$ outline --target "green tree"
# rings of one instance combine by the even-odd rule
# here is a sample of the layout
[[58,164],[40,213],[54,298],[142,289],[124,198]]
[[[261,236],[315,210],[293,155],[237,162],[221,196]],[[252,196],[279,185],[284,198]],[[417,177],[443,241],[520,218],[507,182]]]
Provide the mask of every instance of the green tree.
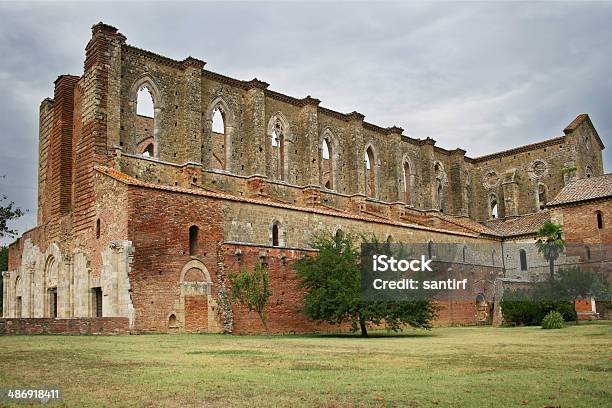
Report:
[[355,332],[359,328],[362,336],[367,337],[367,327],[368,323],[377,325],[383,323],[393,331],[398,331],[404,326],[430,328],[436,312],[435,306],[429,300],[399,301],[362,302],[361,287],[360,254],[353,236],[344,234],[333,235],[325,233],[316,237],[311,246],[319,251],[313,256],[305,255],[294,263],[293,267],[301,280],[300,286],[306,290],[303,301],[302,313],[314,320],[327,322],[331,324],[340,324],[350,321]]
[[[552,289],[557,297],[562,300],[571,300],[575,312],[575,300],[593,297],[600,299],[610,299],[610,284],[605,277],[587,271],[583,271],[577,267],[569,267],[567,268],[561,268],[558,273],[558,279],[551,283]],[[579,319],[575,319],[577,325]]]
[[3,246],[1,247],[0,248],[0,271],[4,271],[8,270],[8,248],[7,246]]
[[[8,247],[4,246],[0,248],[0,272],[8,270]],[[2,309],[3,303],[3,280],[1,276],[0,277],[0,315],[1,315],[3,308]]]
[[228,276],[231,283],[231,293],[232,299],[237,301],[244,306],[250,311],[255,311],[258,315],[264,327],[265,331],[269,334],[267,314],[266,313],[266,307],[272,294],[269,282],[269,275],[266,265],[258,264],[254,267],[251,273],[244,266],[239,274]]
[[538,250],[549,263],[550,278],[554,280],[554,263],[565,248],[565,241],[563,238],[563,231],[560,225],[559,225],[549,221],[543,224],[539,229],[537,235],[538,238],[535,244]]
[[[5,236],[12,237],[17,235],[17,231],[10,229],[7,224],[9,221],[14,220],[22,216],[24,213],[20,208],[16,207],[14,202],[11,201],[7,203],[8,198],[5,194],[0,194],[0,238],[7,237]],[[1,176],[2,179],[6,176]]]

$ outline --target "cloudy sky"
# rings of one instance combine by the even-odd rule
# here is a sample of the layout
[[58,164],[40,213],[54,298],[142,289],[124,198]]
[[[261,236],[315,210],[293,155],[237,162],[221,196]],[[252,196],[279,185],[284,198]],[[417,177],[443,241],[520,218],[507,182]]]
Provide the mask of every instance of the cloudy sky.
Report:
[[[205,68],[240,79],[258,78],[270,83],[270,88],[296,97],[311,95],[322,100],[322,105],[343,112],[360,111],[368,121],[383,126],[400,125],[410,137],[437,139],[437,145],[447,148],[463,147],[472,157],[562,135],[562,130],[578,113],[589,113],[604,142],[609,145],[612,123],[612,3],[458,3],[443,3],[301,2],[225,3],[196,2],[74,3],[69,2],[15,3],[0,2],[0,176],[0,190],[30,213],[12,225],[22,231],[35,225],[37,170],[38,110],[41,99],[53,96],[53,82],[59,74],[82,74],[85,47],[93,24],[102,21],[118,27],[132,45],[181,60],[190,55],[208,62]],[[605,171],[611,171],[612,147],[604,151]]]

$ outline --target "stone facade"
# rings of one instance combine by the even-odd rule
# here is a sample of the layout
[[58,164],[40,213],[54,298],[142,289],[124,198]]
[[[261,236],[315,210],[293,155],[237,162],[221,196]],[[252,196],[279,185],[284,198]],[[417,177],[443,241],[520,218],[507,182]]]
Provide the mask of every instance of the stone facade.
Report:
[[[537,213],[562,187],[573,179],[604,174],[601,153],[603,144],[587,115],[580,115],[565,129],[562,137],[478,158],[468,157],[463,149],[445,150],[435,146],[435,140],[408,138],[398,126],[382,127],[369,123],[358,111],[346,114],[322,107],[318,99],[289,97],[270,90],[268,84],[259,80],[240,81],[204,69],[205,62],[189,57],[180,62],[134,47],[113,27],[101,23],[93,25],[82,76],[61,75],[56,81],[54,99],[45,99],[40,106],[38,225],[9,247],[9,271],[4,272],[4,317],[127,317],[131,331],[219,331],[226,325],[222,296],[227,273],[265,260],[271,271],[273,296],[270,311],[270,328],[276,332],[328,331],[329,327],[308,321],[296,311],[302,301],[297,279],[290,267],[291,261],[310,251],[309,242],[318,231],[367,233],[392,242],[435,243],[459,243],[476,248],[479,267],[470,272],[483,284],[472,292],[493,302],[495,278],[504,274],[503,231],[480,222]],[[446,299],[440,319],[446,323],[476,323],[474,299]],[[234,327],[237,332],[258,332],[262,329],[254,315],[233,304]],[[137,115],[138,94],[146,89],[154,105],[152,118]],[[221,115],[223,132],[212,128],[217,115]],[[452,262],[465,265],[466,261],[454,257]],[[468,273],[460,266],[455,273]]]

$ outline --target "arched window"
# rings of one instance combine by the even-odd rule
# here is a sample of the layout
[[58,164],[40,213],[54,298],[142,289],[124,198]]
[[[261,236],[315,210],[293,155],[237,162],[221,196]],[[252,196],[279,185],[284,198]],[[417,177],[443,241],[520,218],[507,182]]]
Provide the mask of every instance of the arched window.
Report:
[[175,314],[174,313],[170,315],[168,319],[168,324],[169,328],[176,328],[177,326],[177,319]]
[[142,154],[143,156],[148,157],[153,157],[154,155],[154,147],[153,143],[149,143],[145,148]]
[[280,245],[280,232],[281,234],[280,227],[280,223],[277,221],[275,221],[272,226],[271,239],[272,237],[272,246],[277,247],[281,246]]
[[489,216],[489,218],[494,219],[498,218],[498,202],[497,197],[494,193],[490,195],[489,204],[490,211]]
[[138,91],[137,98],[137,104],[136,111],[137,115],[146,117],[150,118],[154,118],[154,107],[153,98],[150,90],[147,85],[142,85]]
[[276,118],[271,129],[271,142],[273,162],[273,168],[274,176],[281,180],[286,180],[285,167],[285,131],[284,126],[280,118]]
[[323,184],[325,188],[330,189],[334,188],[333,184],[333,180],[332,147],[330,142],[328,138],[324,138],[322,145],[322,174]]
[[[130,153],[134,153],[152,157],[159,158],[159,145],[160,131],[159,127],[160,121],[160,115],[163,111],[163,101],[159,89],[154,82],[149,76],[144,76],[135,81],[130,89],[129,94],[130,105],[133,109],[134,118],[129,121],[130,125],[130,129],[124,134],[129,136],[133,145],[128,143],[127,147]],[[121,143],[125,143],[123,132]],[[153,146],[149,150],[149,143]]]
[[335,236],[336,240],[340,240],[344,238],[344,233],[342,229],[337,229],[336,233],[335,231]]
[[521,271],[526,271],[528,270],[527,257],[526,251],[524,249],[520,249],[519,253],[520,263],[520,267]]
[[224,114],[223,110],[221,106],[217,106],[213,111],[212,126],[212,130],[214,133],[225,134],[225,125]]
[[194,225],[192,225],[189,229],[189,255],[191,255],[192,256],[196,254],[198,245],[198,227]]
[[437,162],[434,166],[434,173],[436,178],[441,178],[442,174],[442,168],[441,163]]
[[227,148],[225,118],[225,112],[220,104],[213,109],[212,122],[211,149],[212,156],[211,161],[211,167],[215,169],[226,170],[227,158],[226,150]]
[[96,221],[96,238],[99,239],[101,234],[101,222],[99,218]]
[[538,186],[538,190],[537,194],[538,200],[539,210],[543,210],[544,209],[547,202],[547,189],[545,185],[539,182]]
[[466,262],[467,254],[467,247],[465,246],[463,246],[462,253],[462,260],[464,264]]
[[374,153],[371,146],[366,149],[364,156],[365,169],[366,183],[366,193],[368,197],[375,197],[376,195],[375,159]]
[[386,243],[388,244],[393,243],[393,236],[390,234],[389,234],[386,239]]
[[491,258],[492,264],[494,267],[496,262],[495,260],[496,256],[496,252],[494,249],[491,254]]
[[414,181],[410,169],[410,165],[406,160],[403,165],[403,182],[404,202],[407,204],[412,204],[412,197],[411,197],[413,186]]
[[598,229],[603,229],[604,225],[603,215],[601,211],[597,210],[599,211],[596,211],[596,215],[597,225]]
[[434,245],[432,241],[429,241],[427,246],[428,258],[428,259],[432,259],[433,255],[433,247]]
[[593,170],[591,165],[587,165],[585,169],[585,174],[586,178],[589,178],[593,176]]

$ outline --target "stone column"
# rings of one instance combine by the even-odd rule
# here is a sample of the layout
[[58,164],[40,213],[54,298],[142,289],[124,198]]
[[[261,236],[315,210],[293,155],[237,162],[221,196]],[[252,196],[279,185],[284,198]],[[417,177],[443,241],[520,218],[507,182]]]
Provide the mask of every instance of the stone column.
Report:
[[[390,142],[393,147],[392,157],[394,158],[394,163],[386,163],[389,167],[389,179],[395,181],[394,186],[389,193],[390,202],[393,197],[398,202],[404,202],[403,189],[403,153],[401,147],[403,128],[397,126],[393,126],[386,129],[387,134]],[[407,182],[410,182],[408,174],[407,176]],[[387,177],[383,176],[383,180],[387,180]]]
[[267,163],[266,151],[267,135],[267,127],[265,111],[265,91],[269,84],[255,79],[245,83],[246,92],[244,117],[245,115],[244,132],[246,141],[245,145],[250,146],[250,159],[247,174],[265,176],[267,173],[266,169]]
[[[346,193],[358,194],[366,197],[366,180],[364,154],[363,127],[363,121],[365,116],[362,114],[355,111],[347,115],[346,114],[348,125],[348,134],[350,137],[350,145],[353,146],[353,150],[344,155],[345,159],[349,161],[352,156],[354,159],[354,174],[350,189]],[[374,170],[376,164],[371,168]]]
[[435,176],[433,171],[435,158],[434,155],[434,146],[436,141],[428,137],[426,139],[421,141],[421,149],[422,155],[420,176],[423,194],[423,209],[433,209],[437,207],[437,203],[435,203],[436,191],[436,183]]
[[122,71],[122,47],[126,42],[126,37],[124,36],[115,29],[110,29],[107,34],[108,38],[108,82],[107,119],[106,117],[107,129],[107,141],[109,150],[120,146],[121,136],[121,102],[122,98],[121,93]]
[[307,149],[306,162],[303,168],[305,172],[300,181],[300,184],[315,185],[319,185],[320,177],[320,165],[319,163],[321,159],[320,154],[321,149],[318,124],[318,107],[320,100],[308,96],[301,100],[302,105],[301,114],[303,137],[305,142],[301,147]]
[[504,200],[504,217],[518,216],[519,201],[518,200],[519,193],[518,183],[513,178],[512,180],[503,182],[502,184],[502,188]]
[[109,246],[103,251],[102,256],[103,263],[102,274],[100,281],[103,293],[103,313],[104,317],[128,317],[132,329],[134,322],[134,311],[129,290],[130,288],[129,273],[131,266],[133,249],[131,241],[121,240],[111,241]]
[[[185,150],[181,159],[185,162],[200,163],[202,159],[201,152],[201,146],[203,141],[202,108],[202,72],[205,62],[188,56],[182,63],[182,67],[184,71],[183,79],[185,89],[184,96],[185,100],[184,103],[185,109],[184,113],[185,125],[185,134],[184,141]],[[206,167],[209,163],[203,163]]]
[[448,212],[453,215],[468,217],[468,199],[465,186],[466,182],[465,171],[465,150],[458,148],[451,152],[450,185],[450,196],[446,201],[449,205]]

